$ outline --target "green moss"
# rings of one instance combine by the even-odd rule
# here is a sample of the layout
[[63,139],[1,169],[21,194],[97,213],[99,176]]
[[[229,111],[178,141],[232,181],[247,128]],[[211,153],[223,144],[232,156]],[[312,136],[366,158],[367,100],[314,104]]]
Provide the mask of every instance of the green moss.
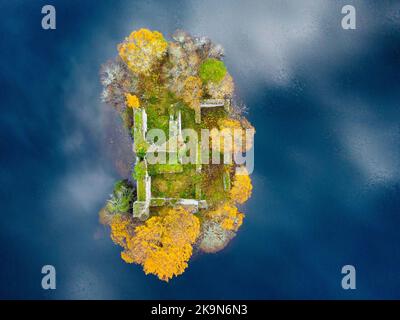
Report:
[[198,132],[200,132],[200,128],[201,126],[195,122],[195,111],[191,108],[185,105],[184,105],[180,107],[181,113],[182,128],[184,129],[189,128],[196,130]]
[[166,201],[162,198],[152,198],[151,201],[151,206],[157,206],[155,207],[162,206],[164,205]]
[[145,201],[146,199],[146,192],[145,179],[143,178],[137,180],[137,192],[138,190],[137,199],[139,201]]
[[224,171],[223,176],[223,182],[224,190],[229,192],[231,188],[231,184],[230,175],[229,171]]
[[149,173],[150,175],[154,175],[168,173],[179,173],[183,171],[183,165],[178,163],[174,164],[170,164],[166,163],[168,164],[157,164],[149,165]]
[[141,161],[135,164],[133,175],[134,179],[138,180],[144,178],[146,175],[147,171],[147,167],[145,162],[143,161]]
[[169,117],[168,115],[164,113],[164,110],[160,110],[159,106],[153,105],[149,105],[147,109],[146,108],[147,114],[147,120],[148,118],[147,125],[149,130],[154,129],[162,129],[167,136],[167,132],[168,134]]
[[144,134],[142,130],[143,122],[142,114],[143,110],[136,110],[134,114],[134,125],[132,128],[132,134],[134,141],[134,146],[136,155],[142,160],[145,156],[148,149],[149,145],[145,140],[144,138]]
[[204,61],[200,66],[199,73],[200,78],[206,83],[209,81],[216,83],[219,83],[225,77],[227,70],[227,69],[223,61],[218,60],[213,58],[209,58]]
[[142,138],[140,138],[138,142],[135,143],[135,152],[137,156],[141,159],[143,159],[146,155],[147,151],[149,147],[149,144]]
[[150,104],[157,104],[159,102],[159,98],[157,96],[153,95],[149,97],[148,102]]
[[137,110],[136,112],[135,110],[134,117],[135,127],[140,130],[141,130],[143,124],[142,117],[142,110]]
[[199,199],[200,200],[202,196],[201,188],[201,184],[199,183],[198,182],[195,186],[195,199]]
[[179,100],[172,94],[165,90],[156,97],[152,97],[147,100],[145,109],[147,113],[147,125],[148,129],[161,129],[168,137],[169,121],[169,116],[171,109]]
[[207,128],[211,129],[214,128],[218,128],[218,124],[219,120],[227,118],[228,115],[226,111],[222,108],[205,108],[202,112],[202,120],[201,127],[203,128]]
[[180,198],[187,198],[191,199],[195,197],[196,193],[196,183],[201,177],[197,174],[195,170],[195,166],[191,165],[183,165],[183,172],[171,174],[172,173],[157,174],[152,177],[152,196],[155,197]]

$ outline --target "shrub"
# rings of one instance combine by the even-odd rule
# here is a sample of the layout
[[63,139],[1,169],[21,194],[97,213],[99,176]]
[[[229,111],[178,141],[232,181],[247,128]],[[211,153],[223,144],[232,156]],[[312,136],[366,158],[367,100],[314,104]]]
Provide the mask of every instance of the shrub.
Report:
[[141,29],[131,33],[129,37],[126,38],[124,42],[118,45],[119,56],[127,65],[132,72],[139,74],[149,74],[152,66],[164,56],[167,50],[168,43],[160,32],[156,31],[151,31],[147,29]]
[[114,213],[124,213],[130,211],[131,203],[133,199],[133,191],[132,187],[128,184],[126,180],[121,180],[115,184],[113,193],[110,200],[109,199],[106,208],[109,212]]
[[147,142],[143,140],[135,144],[135,151],[137,156],[141,159],[143,159],[145,157],[149,146]]
[[202,63],[200,67],[199,74],[200,78],[206,83],[210,81],[215,83],[219,83],[225,77],[227,70],[225,65],[222,61],[212,58],[208,58],[210,59],[207,59]]
[[234,179],[232,188],[230,191],[230,195],[231,199],[237,203],[242,204],[246,202],[250,197],[252,192],[252,185],[251,180],[246,169],[243,167],[240,169],[242,170],[241,174],[236,173]]

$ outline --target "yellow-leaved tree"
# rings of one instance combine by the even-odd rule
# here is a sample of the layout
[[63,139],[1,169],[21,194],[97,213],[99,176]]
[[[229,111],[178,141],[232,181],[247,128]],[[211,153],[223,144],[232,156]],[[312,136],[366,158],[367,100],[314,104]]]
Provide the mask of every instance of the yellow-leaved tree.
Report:
[[182,98],[189,106],[195,110],[199,108],[200,106],[200,100],[202,96],[202,82],[200,78],[195,76],[190,76],[185,80],[182,94]]
[[[125,249],[121,254],[122,259],[128,263],[134,263],[141,264],[146,274],[154,274],[162,280],[167,281],[173,277],[182,274],[188,265],[187,263],[192,254],[192,246],[200,232],[200,224],[198,218],[182,208],[169,208],[167,207],[162,209],[158,216],[154,216],[147,220],[144,225],[136,227],[135,231],[133,236],[123,237],[126,234],[122,226],[115,227],[115,235],[111,238],[119,244],[122,243]],[[126,239],[125,244],[123,239]]]
[[232,78],[229,73],[227,73],[221,82],[217,82],[209,81],[206,86],[206,90],[207,92],[212,98],[219,99],[227,98],[232,96],[234,89],[234,83]]
[[129,93],[125,93],[126,103],[126,104],[129,108],[136,109],[140,107],[140,102],[137,96]]
[[126,38],[124,42],[118,45],[119,54],[122,59],[134,73],[148,75],[154,64],[164,56],[167,50],[168,44],[161,33],[157,31],[151,31],[147,29],[139,29],[141,30],[134,31]]
[[245,138],[245,131],[242,127],[240,121],[233,119],[221,119],[218,123],[219,130],[214,129],[210,131],[211,146],[212,150],[218,151],[222,153],[236,153],[241,151],[245,145],[245,140],[242,139]]
[[131,227],[131,219],[129,215],[115,214],[117,215],[113,215],[111,220],[109,224],[111,228],[111,239],[117,244],[123,247],[126,247],[127,242],[131,237],[133,233],[133,231]]
[[252,186],[251,179],[249,176],[247,169],[244,167],[239,167],[241,168],[237,168],[234,179],[233,184],[233,185],[230,191],[230,195],[231,199],[237,203],[242,204],[248,200],[250,198],[252,190]]
[[226,202],[215,209],[207,212],[206,214],[206,218],[210,219],[220,224],[223,229],[231,231],[237,231],[243,222],[244,214],[239,212],[236,206],[229,202]]

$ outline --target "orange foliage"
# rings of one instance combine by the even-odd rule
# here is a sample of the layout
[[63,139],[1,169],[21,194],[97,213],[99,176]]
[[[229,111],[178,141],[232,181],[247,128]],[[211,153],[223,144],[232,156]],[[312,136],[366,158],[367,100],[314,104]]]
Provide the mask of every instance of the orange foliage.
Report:
[[242,150],[244,146],[245,140],[242,139],[246,136],[245,132],[242,128],[240,121],[233,119],[227,119],[218,120],[218,125],[220,130],[214,130],[214,129],[210,131],[211,145],[212,150],[219,150],[222,154],[223,152],[232,153],[232,152],[236,153]]
[[238,169],[235,175],[232,188],[230,191],[230,195],[231,199],[237,203],[242,204],[248,200],[250,198],[252,190],[252,185],[251,180],[246,169],[243,167],[239,169]]
[[135,109],[139,108],[140,104],[138,97],[129,93],[125,93],[126,103],[128,107]]
[[221,82],[217,82],[209,81],[206,86],[206,90],[209,95],[213,98],[220,99],[230,97],[232,96],[234,89],[234,83],[232,77],[227,73]]
[[184,102],[194,109],[198,108],[200,105],[200,100],[202,96],[202,82],[200,78],[193,76],[189,76],[185,81],[182,96],[182,100],[183,98]]
[[144,225],[136,227],[134,234],[131,236],[128,229],[124,223],[118,219],[111,225],[112,229],[112,237],[113,241],[121,245],[126,250],[121,253],[121,257],[125,262],[141,264],[146,274],[155,274],[162,280],[167,281],[173,277],[183,273],[192,254],[192,246],[200,232],[200,224],[198,218],[182,208],[163,208],[159,216],[154,216],[146,221]]
[[215,209],[206,213],[206,217],[215,221],[219,223],[223,229],[231,231],[237,231],[243,222],[244,214],[240,213],[237,208],[231,202],[227,202]]
[[128,239],[130,238],[131,234],[129,227],[130,227],[131,220],[129,216],[117,214],[118,215],[114,215],[110,223],[111,231],[111,239],[117,244],[121,246],[125,247]]
[[124,42],[118,45],[119,54],[122,59],[133,72],[139,74],[148,74],[155,62],[162,58],[166,52],[168,44],[161,33],[157,31],[151,31],[147,29],[142,29],[133,32],[126,38]]

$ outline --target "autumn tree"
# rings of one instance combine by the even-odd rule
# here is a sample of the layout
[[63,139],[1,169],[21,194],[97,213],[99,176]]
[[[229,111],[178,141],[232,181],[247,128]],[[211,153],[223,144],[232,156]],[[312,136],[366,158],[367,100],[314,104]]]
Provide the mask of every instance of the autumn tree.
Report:
[[109,212],[114,213],[125,213],[129,211],[131,207],[133,200],[133,189],[131,185],[125,180],[120,180],[115,184],[113,193],[107,203],[106,207]]
[[206,91],[212,98],[216,99],[231,98],[234,90],[234,83],[232,78],[229,73],[226,73],[226,74],[222,80],[222,81],[218,82],[214,82],[210,81],[206,84]]
[[193,43],[193,39],[187,35],[186,36],[177,37],[182,42],[170,42],[168,49],[168,57],[169,63],[164,65],[164,71],[168,89],[179,97],[182,97],[187,79],[191,77],[197,76],[200,60]]
[[226,201],[215,208],[206,212],[203,217],[203,221],[201,229],[201,234],[199,242],[199,248],[205,252],[216,252],[222,250],[236,234],[236,233],[243,222],[244,214],[240,213],[236,206],[230,201]]
[[131,93],[126,93],[125,95],[126,99],[126,103],[127,107],[134,109],[136,109],[140,107],[140,103],[138,97],[135,95],[129,94]]
[[223,153],[234,153],[247,152],[252,148],[253,144],[254,135],[255,131],[248,121],[244,123],[243,121],[237,119],[231,118],[225,118],[218,120],[218,130],[210,130],[211,150]]
[[157,31],[151,31],[147,29],[142,29],[132,32],[125,40],[125,41],[118,46],[119,55],[127,65],[134,73],[148,75],[155,63],[157,62],[165,55],[168,44],[161,33]]
[[115,60],[111,60],[106,63],[101,67],[100,74],[100,78],[104,88],[101,97],[102,101],[110,105],[120,112],[124,112],[126,108],[126,100],[125,93],[128,92],[132,93],[136,93],[138,89],[138,78],[131,72],[123,61],[119,57]]
[[241,125],[240,121],[235,119],[227,118],[222,119],[218,120],[218,129],[220,130],[213,129],[210,131],[211,149],[217,152],[230,154],[240,152],[245,149],[245,142],[246,134]]
[[185,81],[182,95],[182,99],[192,108],[196,110],[200,107],[200,100],[202,96],[202,84],[201,80],[197,77],[193,76],[189,76]]
[[240,213],[236,207],[232,203],[228,201],[219,206],[213,210],[211,210],[206,213],[206,218],[210,219],[219,223],[223,229],[231,231],[237,231],[243,222],[244,214]]
[[[183,273],[187,266],[187,262],[192,254],[192,246],[199,234],[200,230],[200,224],[198,218],[182,208],[163,208],[158,216],[154,216],[147,220],[144,225],[138,226],[135,230],[135,234],[126,241],[125,250],[121,255],[122,259],[128,263],[134,263],[141,264],[146,274],[155,274],[162,280],[167,281],[173,277]],[[117,235],[126,233],[117,231]],[[120,240],[121,236],[115,239]],[[120,227],[123,231],[123,226]]]
[[202,224],[201,231],[201,235],[199,243],[199,248],[203,251],[209,253],[214,253],[224,249],[231,239],[235,236],[235,232],[231,230],[227,230],[222,227],[221,224],[216,221],[211,219],[206,219]]
[[231,187],[230,194],[230,198],[237,203],[242,204],[247,201],[250,197],[252,192],[252,184],[248,172],[245,168],[246,167],[239,167],[241,168],[237,168],[234,179],[232,189]]
[[121,214],[115,214],[110,222],[111,234],[111,238],[113,242],[125,248],[128,240],[130,239],[133,233],[133,231],[130,227],[132,220],[131,222],[131,218],[129,215]]

